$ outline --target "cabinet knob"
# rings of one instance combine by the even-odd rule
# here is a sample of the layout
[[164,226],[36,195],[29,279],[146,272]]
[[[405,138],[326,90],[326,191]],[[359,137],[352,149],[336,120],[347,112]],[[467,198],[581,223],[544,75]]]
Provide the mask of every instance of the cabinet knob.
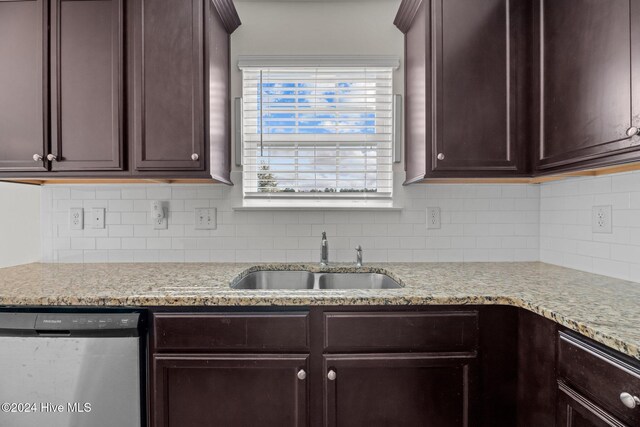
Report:
[[33,157],[32,157],[35,162],[41,162],[43,159],[42,155],[38,154],[34,154]]
[[445,159],[445,155],[442,153],[438,153],[437,155],[437,159],[442,161],[443,160]]
[[623,404],[628,408],[632,409],[636,407],[636,406],[640,404],[640,398],[637,397],[630,394],[626,392],[624,392],[620,394],[620,399]]
[[51,162],[58,160],[56,159],[58,158],[54,155],[53,154],[49,154],[48,156],[47,154],[47,160]]
[[199,155],[197,153],[193,153],[191,156],[192,161],[198,161],[199,159]]
[[329,380],[334,381],[337,377],[337,375],[335,371],[330,369],[327,376]]
[[306,370],[300,369],[297,374],[298,379],[301,380],[305,380],[307,376]]
[[638,127],[632,126],[626,132],[628,137],[632,137],[638,135],[640,135],[640,130]]

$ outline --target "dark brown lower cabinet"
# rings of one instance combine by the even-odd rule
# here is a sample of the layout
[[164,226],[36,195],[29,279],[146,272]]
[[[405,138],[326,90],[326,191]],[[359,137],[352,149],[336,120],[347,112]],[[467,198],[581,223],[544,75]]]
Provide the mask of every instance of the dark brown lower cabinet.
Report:
[[622,423],[598,406],[570,388],[561,382],[559,388],[556,427],[630,427]]
[[326,375],[324,381],[325,413],[325,427],[351,427],[356,426],[379,427],[396,427],[429,426],[448,427],[469,426],[470,390],[473,386],[473,365],[475,353],[463,354],[386,354],[364,355],[341,355],[325,356],[324,363]]
[[248,310],[223,309],[219,312],[158,309],[153,315],[150,343],[150,427],[541,427],[640,427],[640,409],[623,405],[621,392],[640,397],[640,364],[635,360],[612,350],[527,310],[502,306],[366,307],[325,307]]
[[308,425],[308,382],[304,374],[308,371],[308,355],[269,355],[246,354],[238,355],[154,355],[154,422],[156,427],[301,427]]

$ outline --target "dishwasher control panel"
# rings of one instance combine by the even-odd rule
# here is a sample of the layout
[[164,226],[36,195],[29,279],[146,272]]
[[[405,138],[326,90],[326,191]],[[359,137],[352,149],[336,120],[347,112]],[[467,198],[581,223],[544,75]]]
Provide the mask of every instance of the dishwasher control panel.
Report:
[[96,314],[54,313],[40,314],[36,317],[35,330],[82,330],[105,329],[128,329],[137,328],[139,315],[137,314],[112,314],[110,313]]
[[71,335],[89,334],[93,335],[137,336],[140,325],[140,313],[119,313],[103,312],[99,313],[49,312],[44,313],[26,312],[0,312],[0,332],[21,335],[38,335],[59,333]]

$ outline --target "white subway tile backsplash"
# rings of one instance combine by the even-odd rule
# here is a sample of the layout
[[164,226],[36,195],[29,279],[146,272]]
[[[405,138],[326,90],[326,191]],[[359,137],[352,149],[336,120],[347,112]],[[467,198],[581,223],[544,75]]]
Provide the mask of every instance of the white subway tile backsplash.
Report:
[[[133,212],[134,203],[133,200],[108,200],[108,210],[111,212]],[[150,209],[148,203],[146,209]]]
[[99,188],[97,189],[96,190],[96,197],[94,197],[98,200],[102,200],[119,199],[122,197],[122,193],[119,189],[115,189],[105,188],[103,189]]
[[57,262],[62,263],[84,263],[83,250],[62,250],[56,252],[56,257],[54,258]]
[[147,224],[149,216],[146,212],[122,212],[121,215],[121,224],[128,225],[134,225]]
[[81,237],[77,238],[71,239],[71,249],[76,250],[91,250],[95,249],[96,243],[94,238]]
[[108,251],[104,250],[85,250],[83,254],[83,261],[86,263],[107,263],[109,260],[108,255]]
[[[329,240],[331,261],[352,263],[355,258],[354,246],[363,245],[365,262],[408,261],[511,261],[515,259],[535,260],[539,237],[540,189],[536,185],[432,184],[396,188],[396,203],[404,208],[397,211],[308,210],[304,211],[248,211],[234,210],[241,202],[241,190],[219,185],[195,185],[136,184],[123,186],[107,185],[44,186],[43,207],[48,201],[49,211],[43,218],[43,235],[47,234],[49,245],[43,245],[43,258],[55,262],[318,262],[321,232],[326,230]],[[106,229],[68,230],[68,209],[72,207],[96,207],[106,207]],[[162,200],[169,207],[168,230],[153,230],[149,213],[149,200]],[[196,207],[214,207],[219,212],[216,230],[195,230],[195,211]],[[426,228],[426,207],[441,207],[441,229]],[[543,212],[543,218],[556,220]]]
[[99,250],[112,250],[121,249],[121,238],[96,238],[96,248]]
[[121,197],[113,198],[114,199],[134,199],[132,200],[138,199],[138,200],[146,198],[146,192],[145,188],[133,187],[131,188],[123,188],[121,191]]
[[134,235],[134,225],[113,225],[108,228],[109,237],[128,237]]
[[150,200],[167,200],[171,199],[172,195],[172,191],[170,187],[160,186],[151,186],[146,188],[146,198]]
[[122,238],[121,241],[121,248],[127,250],[146,249],[146,239],[144,238],[132,237],[134,238]]
[[[210,250],[185,250],[185,262],[210,262]],[[259,251],[254,251],[257,252],[259,255]],[[260,260],[255,260],[258,261]]]
[[[608,176],[575,178],[562,182],[552,182],[541,185],[540,212],[540,257],[541,261],[624,279],[638,280],[631,271],[640,271],[640,209],[640,193],[640,172],[630,172]],[[612,205],[612,233],[608,234],[593,233],[591,224],[592,220],[592,207],[601,205]]]
[[71,189],[70,194],[70,198],[73,200],[86,200],[95,199],[96,195],[95,190],[93,189]]

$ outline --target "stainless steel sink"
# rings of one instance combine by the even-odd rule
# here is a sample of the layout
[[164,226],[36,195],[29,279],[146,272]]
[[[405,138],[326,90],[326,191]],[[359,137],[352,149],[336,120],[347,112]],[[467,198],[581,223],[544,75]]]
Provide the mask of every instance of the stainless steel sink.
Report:
[[313,273],[302,271],[257,271],[249,274],[231,287],[237,289],[275,290],[313,289],[315,279]]
[[257,271],[249,274],[236,283],[232,285],[232,289],[259,290],[335,290],[358,289],[394,289],[402,287],[397,282],[384,274],[374,273],[313,273],[305,271]]
[[319,289],[332,289],[336,290],[343,289],[393,289],[402,287],[397,282],[384,274],[374,273],[325,273],[320,275],[319,280]]

